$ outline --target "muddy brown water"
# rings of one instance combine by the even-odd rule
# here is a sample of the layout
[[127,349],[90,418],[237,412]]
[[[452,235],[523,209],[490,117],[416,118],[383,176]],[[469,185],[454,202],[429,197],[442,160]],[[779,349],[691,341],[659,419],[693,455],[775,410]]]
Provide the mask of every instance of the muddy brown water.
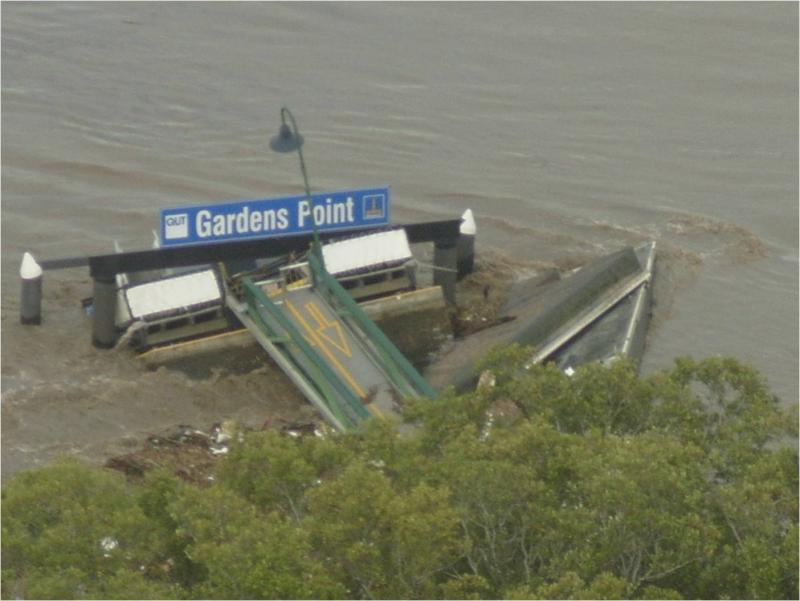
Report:
[[182,422],[203,426],[230,417],[257,423],[269,415],[291,416],[302,410],[287,381],[267,367],[245,374],[223,372],[201,380],[170,370],[142,371],[125,356],[93,349],[79,300],[92,292],[86,269],[46,273],[41,328],[19,326],[19,265],[24,250],[42,259],[110,252],[114,239],[127,249],[148,248],[159,207],[294,194],[303,189],[296,158],[268,151],[282,104],[291,107],[306,138],[305,155],[312,188],[321,191],[390,184],[396,221],[451,218],[470,206],[477,216],[480,250],[507,258],[521,276],[548,264],[568,268],[626,245],[656,239],[660,250],[656,313],[644,362],[645,372],[669,366],[676,355],[731,355],[756,364],[786,405],[798,403],[798,7],[797,3],[515,3],[511,4],[167,3],[3,3],[2,14],[2,476],[68,452],[94,459],[151,431]]

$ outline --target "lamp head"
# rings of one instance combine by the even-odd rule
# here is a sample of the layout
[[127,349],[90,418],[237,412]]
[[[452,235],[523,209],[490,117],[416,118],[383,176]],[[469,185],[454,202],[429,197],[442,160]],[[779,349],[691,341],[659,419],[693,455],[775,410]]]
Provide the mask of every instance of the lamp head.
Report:
[[284,122],[281,126],[278,134],[270,139],[270,146],[274,151],[284,153],[293,152],[303,145],[303,138],[299,133],[295,134],[288,125]]

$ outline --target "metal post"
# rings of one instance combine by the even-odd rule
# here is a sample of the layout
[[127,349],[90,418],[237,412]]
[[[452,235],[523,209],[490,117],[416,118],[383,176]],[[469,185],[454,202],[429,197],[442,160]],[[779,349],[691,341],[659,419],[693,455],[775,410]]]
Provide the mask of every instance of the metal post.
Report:
[[104,275],[94,275],[93,295],[94,311],[92,333],[92,340],[95,347],[102,348],[113,348],[117,341],[117,330],[115,320],[116,314],[117,292],[116,281],[114,275]]
[[460,235],[458,241],[458,254],[457,258],[458,280],[474,271],[474,259],[476,231],[476,224],[471,209],[467,209],[462,216],[462,222],[460,226]]
[[324,260],[319,236],[314,204],[310,190],[306,168],[302,151],[302,141],[297,124],[290,110],[282,106],[281,111],[282,126],[281,131],[281,136],[285,135],[286,119],[287,115],[292,127],[291,134],[295,137],[296,147],[299,157],[302,176],[307,199],[311,206],[312,224],[312,234],[313,238],[312,251],[317,257],[324,269]]
[[457,264],[458,248],[458,239],[444,239],[435,241],[434,246],[434,285],[441,285],[445,299],[450,305],[456,305],[456,299]]

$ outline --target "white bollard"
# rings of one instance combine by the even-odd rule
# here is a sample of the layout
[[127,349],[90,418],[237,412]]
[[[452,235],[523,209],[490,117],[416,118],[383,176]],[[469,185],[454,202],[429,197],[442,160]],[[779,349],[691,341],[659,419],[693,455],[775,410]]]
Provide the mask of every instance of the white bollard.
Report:
[[22,280],[21,293],[21,323],[27,325],[37,325],[41,324],[41,312],[42,278],[43,270],[30,253],[25,252],[22,261],[20,269],[20,275]]

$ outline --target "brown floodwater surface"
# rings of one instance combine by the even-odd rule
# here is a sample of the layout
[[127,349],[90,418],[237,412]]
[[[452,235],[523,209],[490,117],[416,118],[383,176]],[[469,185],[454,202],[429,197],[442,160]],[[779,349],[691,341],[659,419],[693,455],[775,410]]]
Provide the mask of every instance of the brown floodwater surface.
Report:
[[280,106],[290,106],[306,139],[304,150],[311,186],[316,191],[391,185],[394,221],[452,218],[471,207],[477,217],[479,250],[501,254],[525,273],[526,266],[557,265],[566,269],[626,245],[656,239],[660,253],[655,316],[643,365],[645,373],[669,366],[676,355],[730,355],[757,365],[787,406],[798,401],[798,7],[797,3],[6,3],[2,5],[2,465],[4,476],[67,451],[95,458],[116,441],[182,422],[202,427],[228,417],[257,422],[268,414],[292,415],[298,410],[288,382],[269,369],[197,380],[171,370],[145,372],[123,355],[92,349],[89,324],[79,300],[92,294],[87,269],[45,273],[42,327],[19,325],[19,264],[25,250],[42,259],[111,252],[115,239],[126,249],[148,248],[162,206],[300,194],[303,186],[296,157],[271,153],[267,143],[278,127]]

